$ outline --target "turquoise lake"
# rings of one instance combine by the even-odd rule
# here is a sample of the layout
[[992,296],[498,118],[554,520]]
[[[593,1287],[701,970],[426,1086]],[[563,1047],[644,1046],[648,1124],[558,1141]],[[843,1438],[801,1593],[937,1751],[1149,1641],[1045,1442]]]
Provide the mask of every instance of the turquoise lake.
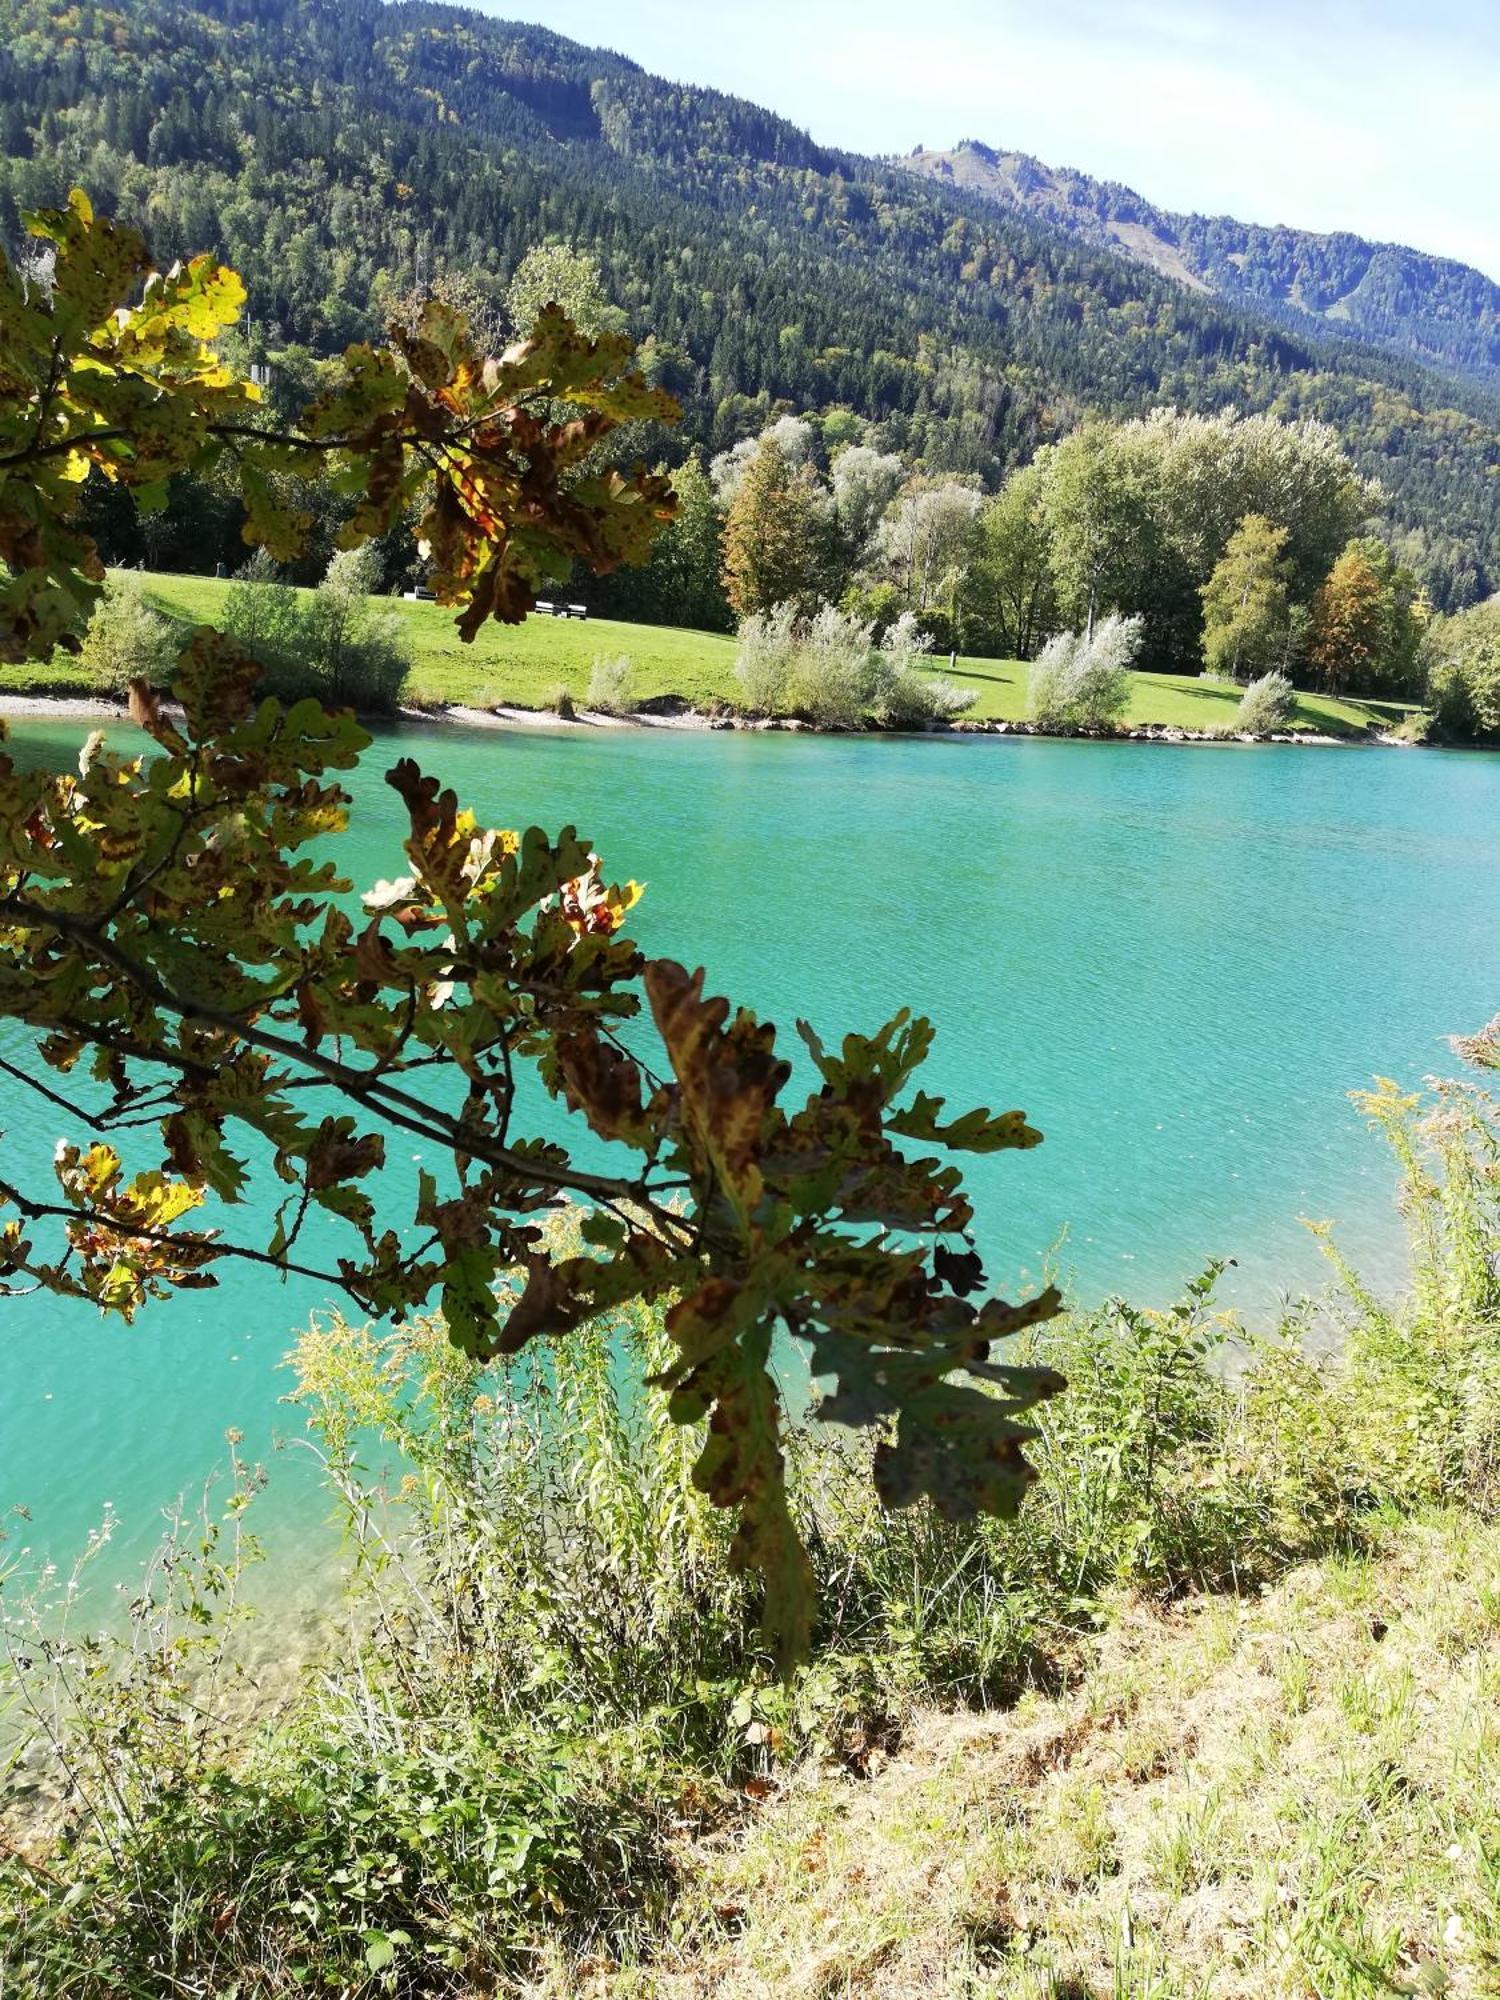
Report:
[[[1019,739],[835,739],[753,734],[440,728],[386,732],[355,777],[357,833],[345,838],[347,870],[362,884],[401,872],[399,803],[382,781],[391,744],[417,756],[493,824],[577,823],[617,876],[647,883],[634,926],[646,947],[707,966],[711,984],[776,1021],[793,1052],[798,1013],[828,1037],[878,1025],[902,1003],[930,1014],[940,1030],[928,1084],[960,1102],[1024,1108],[1047,1136],[1040,1150],[972,1164],[982,1243],[1001,1286],[1036,1278],[1051,1254],[1085,1301],[1116,1291],[1161,1303],[1211,1255],[1237,1258],[1227,1294],[1265,1318],[1280,1295],[1323,1283],[1325,1269],[1298,1216],[1335,1219],[1347,1250],[1380,1283],[1400,1283],[1392,1167],[1346,1097],[1380,1072],[1410,1085],[1455,1066],[1444,1037],[1478,1026],[1500,1006],[1500,757],[1455,753],[1074,743]],[[109,1502],[118,1523],[106,1566],[125,1577],[159,1537],[162,1508],[221,1464],[229,1425],[272,1470],[258,1513],[275,1574],[310,1579],[331,1539],[305,1454],[272,1449],[299,1429],[278,1364],[292,1332],[322,1303],[315,1288],[252,1274],[148,1312],[130,1329],[45,1297],[7,1301],[0,1355],[0,1507],[26,1506],[4,1555],[67,1563]],[[7,1085],[0,1106],[9,1169],[44,1164],[64,1126],[43,1101]],[[70,762],[88,724],[18,720],[18,754]],[[0,1045],[14,1061],[25,1040],[5,1028]]]

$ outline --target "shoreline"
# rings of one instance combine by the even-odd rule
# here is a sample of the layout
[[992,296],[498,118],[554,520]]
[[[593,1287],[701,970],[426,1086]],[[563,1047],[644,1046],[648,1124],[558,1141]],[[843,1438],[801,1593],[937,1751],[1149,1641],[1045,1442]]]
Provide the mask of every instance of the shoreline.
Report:
[[[774,733],[826,736],[974,738],[1033,738],[1056,741],[1165,743],[1175,745],[1236,746],[1273,744],[1321,748],[1442,748],[1437,744],[1417,744],[1382,731],[1353,735],[1286,730],[1263,737],[1183,728],[1179,725],[1146,723],[1125,728],[1048,730],[1024,720],[957,720],[908,730],[872,728],[856,730],[826,729],[799,717],[752,717],[728,711],[710,712],[694,708],[679,696],[661,696],[624,715],[578,708],[571,717],[505,703],[483,709],[458,702],[420,707],[400,703],[392,716],[366,716],[366,720],[502,729],[601,730],[658,729],[668,731]],[[104,721],[128,721],[126,704],[103,697],[0,692],[0,719],[11,716]],[[1481,749],[1491,746],[1477,743],[1455,747]]]

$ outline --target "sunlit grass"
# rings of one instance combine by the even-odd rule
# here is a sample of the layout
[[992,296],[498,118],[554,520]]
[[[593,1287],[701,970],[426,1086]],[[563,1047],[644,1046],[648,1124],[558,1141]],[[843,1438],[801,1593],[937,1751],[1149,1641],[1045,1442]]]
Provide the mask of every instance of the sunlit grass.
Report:
[[[737,701],[734,640],[723,635],[600,619],[577,620],[534,617],[518,627],[487,625],[472,645],[464,645],[455,632],[453,614],[432,603],[398,600],[394,604],[410,635],[416,659],[407,698],[431,705],[550,707],[560,686],[583,706],[596,656],[629,657],[638,701],[676,695],[697,709]],[[1203,731],[1231,725],[1240,698],[1236,689],[1197,677],[1143,672],[1133,675],[1134,695],[1126,722]],[[1028,711],[1027,668],[1024,662],[961,658],[951,667],[939,660],[935,666],[977,697],[969,715],[974,720],[1024,721]],[[1334,735],[1362,735],[1375,725],[1394,725],[1407,710],[1404,704],[1354,702],[1308,693],[1299,696],[1293,723],[1301,729]],[[150,578],[150,593],[161,609],[187,622],[215,622],[229,584],[213,578],[163,574]],[[86,674],[61,653],[47,667],[0,666],[0,691],[85,696],[93,692]]]

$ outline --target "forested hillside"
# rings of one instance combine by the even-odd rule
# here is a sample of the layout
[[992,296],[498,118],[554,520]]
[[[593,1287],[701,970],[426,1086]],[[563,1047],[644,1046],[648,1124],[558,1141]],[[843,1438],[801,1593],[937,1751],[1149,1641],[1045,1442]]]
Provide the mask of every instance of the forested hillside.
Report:
[[464,274],[496,300],[528,246],[560,238],[594,255],[657,375],[686,408],[672,456],[697,442],[716,452],[759,430],[775,411],[849,408],[877,424],[874,442],[936,471],[977,474],[988,484],[1089,413],[1136,416],[1160,404],[1326,418],[1391,494],[1391,533],[1441,609],[1486,596],[1500,575],[1500,406],[1487,393],[1353,343],[1297,335],[964,191],[924,183],[897,167],[827,151],[771,114],[721,94],[661,83],[622,58],[449,7],[364,0],[215,0],[197,6],[138,0],[60,10],[33,0],[0,0],[0,229],[13,241],[18,211],[83,182],[99,204],[145,223],[158,258],[210,248],[242,272],[250,288],[250,351],[294,384],[311,359],[377,329],[394,295],[445,273]]
[[948,151],[919,148],[903,161],[908,170],[952,187],[967,189],[1099,247],[1114,249],[1171,278],[1244,304],[1300,332],[1323,320],[1347,335],[1469,375],[1492,390],[1500,381],[1500,286],[1470,266],[1394,243],[1373,242],[1347,231],[1320,233],[1288,226],[1247,224],[1230,217],[1166,211],[1129,187],[970,140]]

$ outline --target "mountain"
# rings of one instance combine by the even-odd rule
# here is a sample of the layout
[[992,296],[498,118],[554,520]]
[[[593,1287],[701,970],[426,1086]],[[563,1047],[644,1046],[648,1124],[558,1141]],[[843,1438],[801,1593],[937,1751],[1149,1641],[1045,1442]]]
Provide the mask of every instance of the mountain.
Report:
[[100,204],[143,224],[160,259],[208,248],[242,271],[249,289],[248,358],[278,357],[278,376],[294,383],[310,358],[379,331],[386,301],[422,275],[458,272],[496,300],[528,246],[560,238],[594,255],[657,374],[685,406],[678,436],[649,441],[651,451],[721,450],[780,410],[857,412],[883,448],[991,483],[1089,412],[1126,416],[1166,403],[1210,412],[1231,406],[1335,424],[1361,467],[1385,482],[1401,549],[1445,609],[1500,585],[1500,397],[1484,385],[1350,338],[1348,326],[1214,296],[948,177],[831,150],[770,112],[730,95],[655,78],[621,55],[428,0],[77,0],[62,13],[47,0],[0,0],[0,240],[13,241],[21,209],[53,201],[80,180]]
[[1129,187],[969,140],[948,151],[918,148],[901,162],[906,170],[945,186],[979,194],[1007,211],[1027,215],[1093,246],[1111,249],[1185,286],[1241,304],[1296,331],[1322,327],[1468,375],[1493,388],[1500,384],[1500,286],[1470,266],[1392,243],[1373,242],[1348,232],[1321,233],[1161,209]]

